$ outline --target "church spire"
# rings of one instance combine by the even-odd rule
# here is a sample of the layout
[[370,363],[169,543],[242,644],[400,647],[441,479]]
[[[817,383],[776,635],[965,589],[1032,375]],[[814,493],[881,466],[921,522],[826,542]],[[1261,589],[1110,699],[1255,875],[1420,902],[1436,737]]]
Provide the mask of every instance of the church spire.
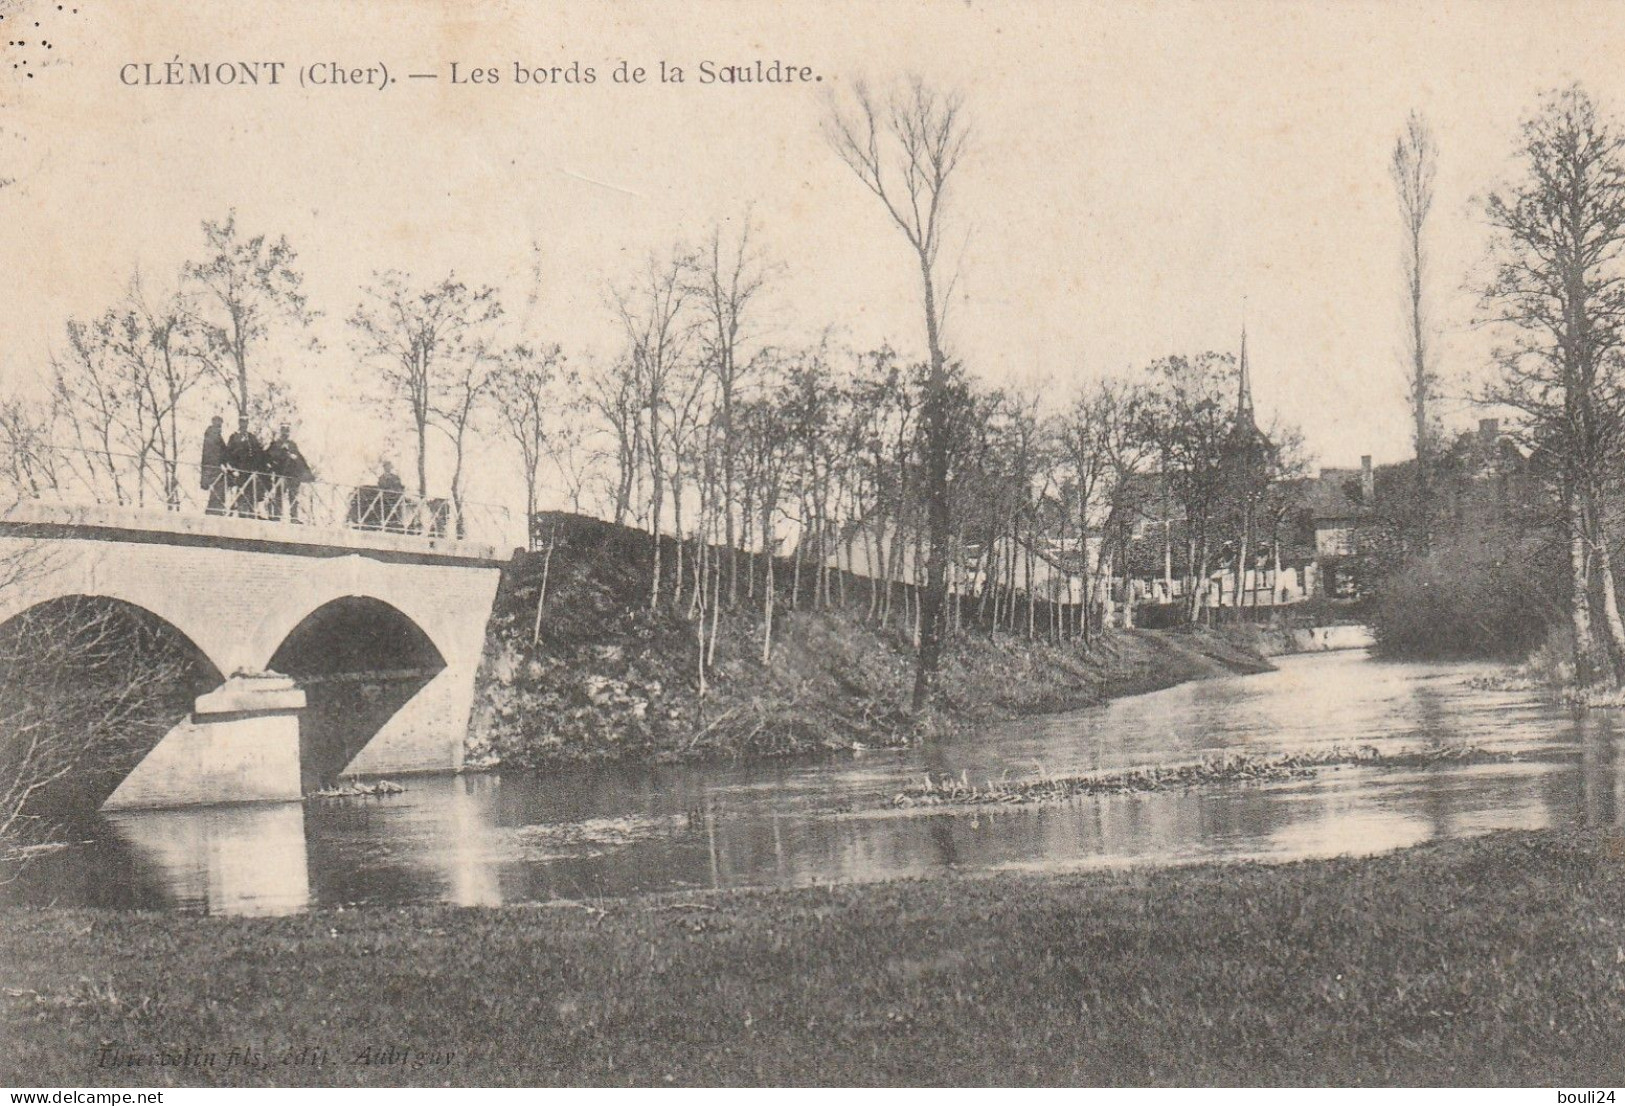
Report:
[[1251,390],[1249,365],[1248,361],[1246,325],[1244,320],[1242,324],[1239,371],[1239,389],[1237,415],[1237,424],[1248,427],[1256,426]]

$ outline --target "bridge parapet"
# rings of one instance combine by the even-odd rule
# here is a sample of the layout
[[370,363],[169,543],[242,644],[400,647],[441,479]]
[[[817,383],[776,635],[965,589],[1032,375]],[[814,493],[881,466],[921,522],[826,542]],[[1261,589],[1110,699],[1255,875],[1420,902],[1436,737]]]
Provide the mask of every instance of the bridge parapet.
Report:
[[0,508],[0,521],[36,526],[96,527],[217,538],[233,541],[261,541],[487,560],[513,545],[512,519],[505,507],[416,495],[388,487],[293,480],[277,474],[235,471],[225,466],[216,469],[149,458],[60,447],[48,447],[22,452],[0,452]]
[[31,531],[44,535],[60,532],[115,531],[133,535],[147,535],[201,545],[212,544],[274,548],[279,545],[343,552],[396,554],[418,560],[497,561],[505,558],[505,546],[419,534],[403,534],[225,516],[191,515],[158,507],[108,504],[79,505],[26,498],[0,510],[0,529]]

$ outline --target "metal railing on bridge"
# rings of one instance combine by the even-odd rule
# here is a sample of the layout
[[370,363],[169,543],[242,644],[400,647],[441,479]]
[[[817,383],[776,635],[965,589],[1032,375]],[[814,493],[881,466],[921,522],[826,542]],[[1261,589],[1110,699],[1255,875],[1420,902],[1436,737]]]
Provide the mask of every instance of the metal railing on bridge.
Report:
[[227,465],[205,467],[161,458],[62,446],[52,446],[22,451],[0,449],[0,510],[15,502],[33,501],[74,506],[115,506],[157,512],[250,519],[281,525],[352,530],[430,539],[448,539],[504,547],[511,539],[511,520],[506,507],[412,494],[400,488],[376,485],[351,485],[296,479],[274,473],[239,470]]

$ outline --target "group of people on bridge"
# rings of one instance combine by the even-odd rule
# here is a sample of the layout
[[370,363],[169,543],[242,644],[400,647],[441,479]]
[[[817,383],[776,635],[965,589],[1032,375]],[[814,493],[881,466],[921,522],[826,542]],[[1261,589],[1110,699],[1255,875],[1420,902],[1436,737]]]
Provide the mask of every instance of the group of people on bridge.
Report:
[[207,510],[210,514],[277,519],[287,516],[290,521],[300,522],[300,488],[314,479],[315,473],[292,438],[290,425],[282,424],[276,437],[267,446],[250,430],[247,419],[240,419],[237,429],[228,440],[224,437],[222,416],[215,416],[204,434],[200,469],[201,487],[208,494]]
[[[315,480],[315,473],[291,435],[289,424],[281,424],[277,436],[266,446],[250,428],[247,419],[240,419],[236,430],[228,440],[224,434],[222,417],[214,416],[203,437],[200,470],[201,487],[207,494],[207,513],[299,523],[302,519],[301,492]],[[446,536],[452,512],[447,500],[409,497],[391,462],[385,460],[375,483],[353,489],[346,504],[338,506],[345,516],[324,521],[359,529]]]

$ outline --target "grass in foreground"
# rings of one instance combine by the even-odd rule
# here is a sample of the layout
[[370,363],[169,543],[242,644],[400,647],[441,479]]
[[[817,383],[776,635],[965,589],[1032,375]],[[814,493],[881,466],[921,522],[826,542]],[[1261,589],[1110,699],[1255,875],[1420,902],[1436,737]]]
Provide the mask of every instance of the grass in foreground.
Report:
[[[0,914],[0,1082],[10,1085],[213,1083],[418,1084],[1416,1084],[1617,1085],[1625,1074],[1625,855],[1616,836],[1545,831],[1429,845],[1372,859],[1043,878],[1014,876],[794,891],[655,898],[572,906],[336,912],[265,921],[18,908]],[[99,1068],[99,1057],[157,1056],[214,1056],[215,1067]],[[232,1049],[250,1047],[272,1064],[264,1069],[227,1065]],[[321,1063],[276,1064],[290,1051],[325,1049]]]

